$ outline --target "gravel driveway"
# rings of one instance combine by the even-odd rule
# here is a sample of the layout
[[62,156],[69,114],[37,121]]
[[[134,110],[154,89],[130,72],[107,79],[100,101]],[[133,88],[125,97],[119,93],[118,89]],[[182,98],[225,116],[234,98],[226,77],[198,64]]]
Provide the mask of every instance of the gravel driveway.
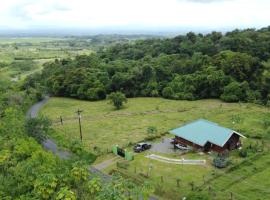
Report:
[[169,142],[171,142],[171,138],[165,138],[159,143],[154,143],[152,144],[152,148],[149,150],[152,152],[162,153],[166,154],[170,154],[178,152],[184,152],[179,149],[174,149],[174,145]]

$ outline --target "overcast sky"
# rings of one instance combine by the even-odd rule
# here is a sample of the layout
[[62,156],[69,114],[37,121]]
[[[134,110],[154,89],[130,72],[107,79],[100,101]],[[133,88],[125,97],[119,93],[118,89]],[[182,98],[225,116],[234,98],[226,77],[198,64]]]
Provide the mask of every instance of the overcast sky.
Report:
[[163,29],[175,27],[182,28],[224,29],[228,27],[237,28],[244,28],[251,27],[258,28],[270,25],[270,0],[2,0],[0,8],[0,28],[26,29],[41,28],[84,28],[88,29],[117,27],[139,29]]

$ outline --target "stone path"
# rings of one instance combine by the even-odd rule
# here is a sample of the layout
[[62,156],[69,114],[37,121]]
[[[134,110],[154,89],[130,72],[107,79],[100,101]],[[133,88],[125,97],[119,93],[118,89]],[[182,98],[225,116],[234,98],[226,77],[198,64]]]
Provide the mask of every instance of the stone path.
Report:
[[149,154],[151,155],[146,155],[145,157],[155,160],[167,163],[174,164],[179,164],[196,165],[202,165],[206,164],[206,160],[194,160],[178,159],[174,159],[161,156],[153,154]]

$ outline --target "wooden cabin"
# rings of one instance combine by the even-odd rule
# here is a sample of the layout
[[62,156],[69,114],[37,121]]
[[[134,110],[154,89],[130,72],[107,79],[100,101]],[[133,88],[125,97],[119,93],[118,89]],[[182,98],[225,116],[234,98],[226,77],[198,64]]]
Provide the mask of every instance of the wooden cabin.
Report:
[[200,119],[193,122],[187,124],[181,127],[168,131],[175,136],[175,142],[180,144],[189,146],[206,152],[210,151],[214,151],[220,153],[221,153],[227,150],[231,150],[239,148],[241,145],[240,137],[246,138],[243,135],[235,131],[221,126],[217,124],[203,119]]

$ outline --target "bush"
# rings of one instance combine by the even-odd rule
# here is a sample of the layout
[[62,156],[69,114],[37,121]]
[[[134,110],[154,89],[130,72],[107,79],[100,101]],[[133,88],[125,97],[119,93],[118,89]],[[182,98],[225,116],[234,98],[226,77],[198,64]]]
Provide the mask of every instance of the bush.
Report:
[[246,99],[247,94],[246,93],[248,90],[248,86],[246,82],[243,83],[235,82],[236,81],[232,82],[228,85],[224,87],[224,91],[222,95],[219,97],[223,100],[227,102],[234,102],[241,101],[245,101]]
[[115,92],[111,93],[107,98],[111,101],[109,102],[114,105],[116,109],[120,109],[123,105],[123,104],[128,102],[127,101],[125,94],[124,94],[120,92]]
[[270,116],[266,116],[262,121],[263,125],[263,126],[266,130],[269,126],[270,128]]
[[210,198],[208,194],[204,193],[200,193],[196,191],[197,192],[194,192],[190,194],[187,196],[187,200],[210,200]]
[[165,98],[173,98],[174,94],[174,93],[171,87],[165,87],[162,91],[162,96]]
[[44,117],[39,117],[37,118],[31,118],[26,120],[25,125],[25,130],[28,135],[34,138],[39,142],[41,143],[42,142],[46,139],[51,125],[51,121],[48,118]]
[[213,163],[214,166],[218,168],[224,168],[228,166],[229,164],[229,163],[228,159],[224,156],[216,156],[218,157],[214,158]]
[[243,158],[245,158],[249,155],[248,154],[247,150],[243,148],[244,149],[239,150],[239,156]]
[[81,141],[77,140],[75,140],[71,142],[70,147],[71,152],[77,155],[80,155],[82,153],[83,149],[83,147]]
[[157,128],[153,126],[149,126],[147,129],[147,133],[149,134],[153,134],[157,133]]

